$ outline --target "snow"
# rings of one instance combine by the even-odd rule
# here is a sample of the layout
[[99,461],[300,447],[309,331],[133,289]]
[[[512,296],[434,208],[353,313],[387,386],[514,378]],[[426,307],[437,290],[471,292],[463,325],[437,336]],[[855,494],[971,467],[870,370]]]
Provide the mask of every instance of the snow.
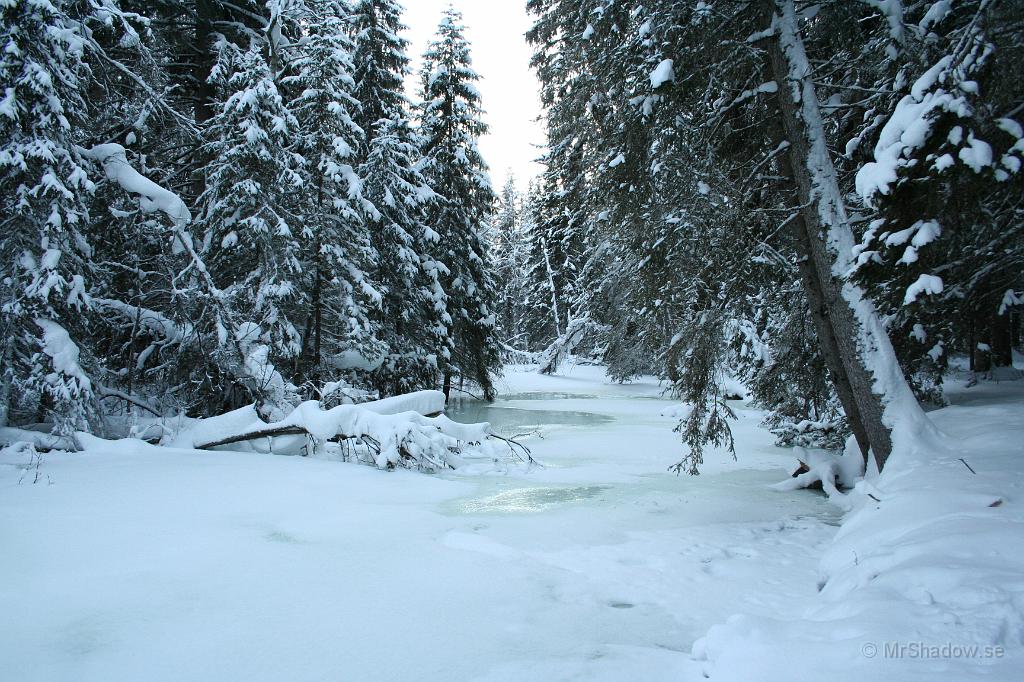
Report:
[[51,358],[54,369],[68,377],[77,380],[78,390],[90,391],[92,387],[90,380],[79,363],[80,351],[66,330],[59,324],[53,321],[38,317],[35,322],[43,331],[43,349],[45,354]]
[[[864,164],[857,173],[855,183],[858,194],[866,201],[870,201],[875,194],[888,194],[891,184],[896,181],[899,169],[907,164],[914,151],[924,145],[931,133],[936,111],[951,112],[962,117],[970,111],[969,106],[963,98],[952,94],[937,86],[950,68],[952,57],[946,56],[938,61],[915,81],[909,94],[902,98],[881,130],[874,151],[874,161]],[[984,142],[978,140],[979,144],[960,151],[961,159],[973,167],[977,165],[990,165],[992,149],[988,150],[988,162],[984,162]],[[959,144],[959,126],[950,131],[949,140],[954,145]],[[936,166],[940,171],[947,166],[944,162]]]
[[1024,305],[1024,296],[1017,294],[1013,289],[1009,289],[1005,292],[998,311],[999,315],[1005,314],[1008,308],[1012,306],[1019,306]]
[[[343,404],[324,410],[318,401],[305,401],[277,420],[269,422],[262,419],[253,404],[221,415],[199,420],[176,436],[170,444],[178,447],[241,450],[265,453],[326,456],[349,460],[348,450],[327,443],[338,435],[362,445],[367,440],[376,446],[356,453],[355,459],[375,464],[378,468],[387,469],[401,466],[431,471],[461,466],[468,456],[498,461],[488,436],[490,432],[488,424],[457,424],[441,414],[445,406],[445,395],[439,391],[427,390],[359,404]],[[215,444],[233,438],[252,434],[293,431],[297,429],[305,433],[287,433],[220,445]]]
[[942,21],[951,11],[951,0],[939,0],[933,3],[920,22],[919,26],[924,32],[934,25]]
[[942,279],[938,276],[926,274],[921,274],[917,280],[906,289],[904,300],[904,305],[908,305],[915,302],[920,295],[925,294],[935,295],[943,291],[944,284]]
[[849,507],[844,495],[837,486],[852,488],[864,474],[864,459],[853,436],[849,436],[842,457],[818,451],[808,451],[801,447],[794,448],[794,455],[801,462],[807,465],[808,470],[771,486],[775,489],[782,491],[806,488],[818,481],[830,499],[845,509]]
[[997,125],[1001,130],[1018,139],[1024,138],[1024,128],[1018,122],[1013,119],[1007,118],[1000,118],[995,121]]
[[[763,414],[735,401],[738,462],[722,452],[709,453],[701,477],[676,477],[665,472],[680,448],[661,385],[649,377],[630,384],[610,383],[599,366],[567,365],[559,376],[540,376],[534,367],[510,368],[498,388],[504,396],[491,408],[467,401],[459,418],[490,415],[498,432],[538,429],[527,440],[545,468],[453,472],[433,476],[348,465],[323,459],[181,449],[82,437],[85,452],[43,454],[44,483],[17,482],[29,465],[27,453],[0,450],[0,631],[4,675],[17,680],[322,680],[326,679],[539,680],[719,680],[1018,679],[1024,606],[1024,515],[1014,501],[1024,481],[1019,444],[1024,436],[1024,382],[983,383],[951,392],[952,406],[933,414],[957,448],[938,453],[923,449],[892,458],[885,473],[840,500],[853,509],[839,528],[840,509],[813,492],[772,490],[794,458],[758,425]],[[1002,646],[1002,658],[895,658],[882,655],[885,642],[918,642],[931,646]],[[865,656],[868,643],[879,647],[875,658]]]
[[953,405],[932,414],[954,446],[939,452],[922,447],[891,459],[883,475],[870,483],[859,483],[854,509],[821,559],[822,587],[813,598],[765,618],[741,614],[714,628],[694,648],[694,654],[706,661],[704,672],[716,680],[832,680],[897,679],[902,680],[967,679],[1016,680],[1024,660],[1024,536],[1018,531],[1024,515],[1013,501],[1024,480],[1024,464],[1019,455],[1024,432],[1024,382],[990,383],[963,390],[959,380],[947,394]]
[[656,89],[666,82],[674,81],[675,77],[673,67],[674,63],[672,59],[663,59],[650,74],[650,83],[652,89]]
[[[782,600],[815,590],[814,555],[834,532],[834,512],[813,494],[772,492],[767,486],[784,476],[790,459],[758,426],[760,413],[741,409],[739,465],[722,453],[699,478],[677,477],[665,472],[680,450],[672,419],[657,414],[670,403],[653,380],[621,385],[604,379],[601,367],[567,366],[564,376],[541,377],[534,367],[508,371],[494,415],[598,416],[585,426],[543,422],[529,444],[547,467],[431,476],[405,471],[385,472],[321,459],[153,447],[137,441],[93,441],[82,454],[44,454],[43,469],[54,485],[16,485],[25,456],[0,455],[0,531],[6,549],[0,565],[0,651],[6,674],[22,682],[53,679],[246,680],[401,679],[619,679],[628,671],[656,681],[693,668],[687,652],[695,638],[737,609],[776,608]],[[789,571],[793,583],[774,597],[769,582]],[[748,591],[717,589],[722,582],[760,586]],[[521,427],[494,422],[506,434]]]
[[984,168],[992,165],[992,159],[993,153],[990,145],[982,140],[977,139],[972,133],[968,135],[967,146],[961,148],[958,154],[959,158],[975,172],[980,173]]
[[946,153],[938,157],[934,162],[934,166],[935,170],[940,172],[948,168],[953,166],[955,162],[953,158],[950,154]]

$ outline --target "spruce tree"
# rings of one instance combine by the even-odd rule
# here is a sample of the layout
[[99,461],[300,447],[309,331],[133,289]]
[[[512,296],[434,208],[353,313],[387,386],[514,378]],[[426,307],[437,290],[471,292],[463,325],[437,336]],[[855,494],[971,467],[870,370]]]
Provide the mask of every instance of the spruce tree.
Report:
[[473,70],[460,13],[450,7],[444,14],[436,38],[426,50],[421,78],[420,126],[424,176],[441,198],[430,208],[428,224],[438,234],[437,259],[443,266],[442,283],[448,298],[448,313],[452,320],[448,345],[441,359],[445,392],[449,393],[454,376],[477,384],[487,399],[494,398],[493,373],[500,367],[495,337],[494,286],[489,273],[488,256],[483,230],[495,199],[485,164],[477,147],[477,140],[486,130],[479,95],[474,83],[480,78]]
[[[210,158],[199,220],[205,230],[204,243],[208,245],[210,271],[221,294],[211,304],[218,344],[213,356],[225,384],[211,389],[224,393],[219,402],[231,406],[254,399],[265,402],[270,410],[284,408],[292,391],[275,366],[296,357],[301,351],[301,313],[307,293],[295,285],[303,270],[299,238],[303,226],[296,213],[295,198],[303,186],[302,160],[294,151],[299,124],[287,108],[266,60],[267,44],[255,39],[245,51],[222,39],[213,75],[220,95],[216,113],[206,133],[206,145]],[[233,395],[235,388],[244,388],[242,395]]]
[[410,119],[410,107],[403,89],[408,70],[407,41],[401,37],[401,7],[391,0],[360,0],[352,10],[354,94],[361,104],[355,119],[366,135],[359,156],[359,176],[365,179],[365,195],[377,210],[366,217],[371,244],[377,258],[374,276],[380,287],[383,303],[373,312],[386,355],[371,379],[380,393],[399,393],[437,385],[437,358],[448,334],[446,300],[439,278],[441,272],[432,254],[436,233],[426,227],[426,209],[437,198],[419,169],[420,151]]
[[93,385],[80,364],[89,362],[67,332],[87,333],[81,314],[90,307],[87,291],[92,248],[86,231],[89,198],[95,187],[88,173],[88,164],[77,145],[88,108],[85,98],[89,85],[87,20],[91,17],[72,13],[83,8],[64,1],[41,3],[5,3],[0,9],[0,43],[4,46],[0,61],[0,153],[0,257],[4,274],[0,282],[0,423],[53,420],[60,429],[86,428],[92,407]]
[[348,22],[342,5],[334,0],[306,0],[300,22],[303,34],[288,65],[290,75],[283,80],[293,95],[287,106],[298,120],[293,152],[302,156],[301,224],[301,261],[306,264],[301,286],[308,294],[308,311],[302,324],[301,352],[298,367],[303,377],[318,382],[325,372],[339,369],[360,372],[378,359],[382,351],[374,311],[382,305],[379,286],[374,279],[375,257],[366,223],[380,215],[374,205],[364,197],[363,181],[358,171],[359,151],[365,144],[365,132],[356,121],[360,106],[354,95],[352,52],[354,47],[347,34]]
[[[401,21],[403,7],[393,0],[357,0],[350,11],[349,21],[353,45],[352,64],[354,85],[353,96],[361,105],[354,118],[366,136],[367,147],[376,135],[381,120],[407,120],[409,104],[404,93],[404,81],[409,72],[408,43],[400,34],[406,28]],[[363,149],[363,158],[368,154],[368,149]]]
[[514,351],[529,351],[529,344],[527,329],[527,300],[529,293],[526,276],[528,243],[527,232],[531,224],[528,216],[533,212],[529,204],[529,194],[523,198],[515,187],[515,179],[510,173],[502,189],[494,216],[490,223],[489,240],[494,266],[495,279],[503,284],[498,291],[497,308],[498,313],[497,328],[506,353]]

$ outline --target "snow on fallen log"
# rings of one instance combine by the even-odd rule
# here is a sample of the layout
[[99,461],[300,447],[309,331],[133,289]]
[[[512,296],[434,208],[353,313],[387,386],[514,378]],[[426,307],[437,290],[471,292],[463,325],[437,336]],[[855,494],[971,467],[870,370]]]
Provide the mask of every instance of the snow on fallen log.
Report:
[[523,461],[532,461],[528,450],[522,446],[494,435],[488,423],[464,424],[455,422],[443,415],[444,395],[437,391],[423,391],[356,405],[340,405],[324,411],[316,400],[304,402],[282,419],[272,422],[263,421],[252,405],[218,416],[202,420],[191,430],[188,445],[197,449],[231,448],[281,454],[319,455],[332,452],[345,461],[353,460],[373,465],[381,469],[408,468],[432,471],[456,467],[467,458],[484,458],[496,460],[504,453],[495,441],[504,441],[513,456]]
[[809,450],[799,447],[794,447],[794,454],[797,458],[799,466],[789,479],[771,486],[774,490],[789,491],[805,488],[821,488],[832,502],[846,509],[850,503],[840,489],[852,490],[864,474],[864,459],[852,435],[847,441],[843,454],[839,456],[825,452]]
[[415,412],[428,416],[443,413],[445,406],[445,397],[443,392],[435,390],[424,390],[406,394],[400,395],[360,404],[359,407],[369,410],[382,415],[392,415],[404,412]]
[[58,450],[73,451],[81,450],[74,437],[33,430],[13,427],[0,427],[0,447],[14,446],[20,443],[30,444],[36,449],[40,451]]

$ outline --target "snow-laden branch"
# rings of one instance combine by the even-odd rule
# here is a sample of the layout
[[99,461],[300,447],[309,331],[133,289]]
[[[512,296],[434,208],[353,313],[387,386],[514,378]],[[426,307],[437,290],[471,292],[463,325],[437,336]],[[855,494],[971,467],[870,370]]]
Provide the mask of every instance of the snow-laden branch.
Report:
[[106,177],[130,193],[139,195],[140,206],[144,212],[162,211],[170,217],[176,226],[184,226],[192,221],[191,213],[183,201],[178,195],[147,178],[140,173],[129,163],[124,146],[114,143],[96,145],[90,149],[80,149],[82,155],[100,163],[104,170]]
[[102,298],[91,298],[92,302],[97,308],[106,309],[120,314],[128,320],[137,320],[142,328],[159,335],[168,343],[176,343],[192,335],[193,331],[191,325],[178,323],[157,311],[112,299]]
[[[192,219],[191,212],[178,195],[154,182],[137,171],[128,161],[124,147],[115,143],[97,145],[90,149],[77,148],[82,155],[101,164],[108,179],[116,183],[127,192],[138,195],[141,209],[148,212],[161,211],[171,218],[176,242],[176,253],[185,252],[188,256],[191,268],[195,270],[216,312],[218,329],[233,332],[219,335],[220,343],[231,347],[235,354],[239,376],[248,381],[256,394],[277,403],[279,395],[268,395],[267,389],[283,381],[271,364],[259,360],[260,349],[255,343],[242,343],[253,323],[238,323],[232,309],[227,305],[225,292],[218,288],[200,255],[195,248],[192,237],[187,228]],[[173,334],[174,330],[164,325],[164,331]],[[282,404],[274,404],[273,408],[282,408]]]

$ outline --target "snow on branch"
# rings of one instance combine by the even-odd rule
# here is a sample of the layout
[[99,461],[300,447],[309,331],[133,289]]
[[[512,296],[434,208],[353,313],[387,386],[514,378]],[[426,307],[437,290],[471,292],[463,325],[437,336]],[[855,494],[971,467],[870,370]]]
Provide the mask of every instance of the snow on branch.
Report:
[[[80,364],[80,350],[64,327],[54,321],[41,318],[37,318],[35,322],[43,331],[43,352],[50,357],[55,370],[73,382],[64,384],[64,390],[69,392],[68,398],[84,393],[86,394],[92,391],[92,383]],[[56,377],[49,383],[56,384]]]
[[140,206],[144,212],[162,211],[172,219],[176,226],[184,226],[192,221],[191,213],[183,201],[178,195],[147,178],[137,171],[128,161],[124,147],[115,143],[95,145],[92,149],[81,149],[82,155],[101,164],[108,179],[116,183],[129,193],[140,195]]
[[124,147],[115,143],[97,145],[91,149],[77,148],[80,154],[101,164],[108,179],[116,183],[129,193],[140,195],[140,207],[147,212],[162,211],[172,219],[174,226],[174,234],[177,240],[175,253],[187,252],[194,268],[200,273],[206,288],[216,301],[224,295],[214,284],[204,262],[195,249],[191,235],[186,228],[192,219],[191,213],[183,201],[178,195],[147,178],[133,168],[128,161]]
[[164,338],[167,343],[176,343],[191,335],[193,331],[191,325],[180,324],[157,311],[112,299],[102,298],[93,298],[92,302],[96,307],[113,311],[130,320],[138,320],[141,327]]
[[850,506],[850,501],[840,489],[851,490],[864,477],[865,461],[852,435],[847,441],[843,454],[838,456],[826,452],[795,447],[794,454],[797,458],[799,466],[792,474],[790,478],[771,486],[774,490],[789,491],[805,488],[821,487],[831,502],[845,509]]

